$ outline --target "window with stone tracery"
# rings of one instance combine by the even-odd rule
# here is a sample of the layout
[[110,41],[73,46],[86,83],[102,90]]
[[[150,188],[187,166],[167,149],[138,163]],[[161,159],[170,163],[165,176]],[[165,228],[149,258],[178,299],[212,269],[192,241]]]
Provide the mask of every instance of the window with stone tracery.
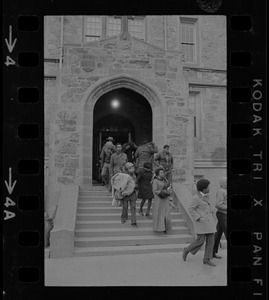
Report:
[[107,19],[107,36],[119,35],[121,31],[121,17],[111,16],[110,15]]
[[[100,38],[104,38],[121,34],[122,24],[122,16],[85,16],[85,42],[89,42],[100,39]],[[145,40],[145,16],[128,16],[128,29],[131,35],[141,40]]]
[[185,63],[196,63],[197,61],[196,52],[197,54],[196,46],[197,42],[196,41],[196,19],[190,18],[180,17],[180,37],[181,49],[183,53],[183,59]]
[[139,39],[144,40],[145,40],[145,18],[143,17],[135,17],[135,16],[133,17],[128,19],[128,28],[131,35]]
[[90,42],[101,38],[102,34],[102,21],[101,16],[88,16],[87,18],[86,16],[85,27],[85,42]]

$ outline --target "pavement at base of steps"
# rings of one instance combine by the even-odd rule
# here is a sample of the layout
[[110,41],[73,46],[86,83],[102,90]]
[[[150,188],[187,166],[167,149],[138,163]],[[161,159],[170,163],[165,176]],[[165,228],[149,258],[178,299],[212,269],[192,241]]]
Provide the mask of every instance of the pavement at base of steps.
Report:
[[218,255],[222,256],[222,259],[211,259],[217,266],[213,267],[203,264],[203,257],[204,251],[199,251],[196,255],[188,254],[185,263],[182,258],[182,252],[157,253],[145,254],[132,254],[107,256],[85,257],[57,258],[45,258],[45,286],[227,286],[227,249],[220,249]]

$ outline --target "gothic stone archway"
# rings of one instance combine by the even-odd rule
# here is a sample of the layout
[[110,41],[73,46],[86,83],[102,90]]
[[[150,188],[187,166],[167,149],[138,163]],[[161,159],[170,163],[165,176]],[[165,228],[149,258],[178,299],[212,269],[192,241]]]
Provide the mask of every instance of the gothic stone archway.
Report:
[[153,130],[152,134],[153,140],[160,149],[165,142],[165,107],[158,92],[150,85],[130,76],[124,75],[120,75],[104,79],[88,89],[84,98],[84,108],[82,124],[83,130],[82,159],[82,176],[80,179],[80,185],[89,188],[92,186],[92,152],[88,149],[92,149],[93,137],[93,114],[94,106],[98,99],[104,94],[115,89],[122,88],[130,89],[142,95],[150,104],[152,111],[152,126]]

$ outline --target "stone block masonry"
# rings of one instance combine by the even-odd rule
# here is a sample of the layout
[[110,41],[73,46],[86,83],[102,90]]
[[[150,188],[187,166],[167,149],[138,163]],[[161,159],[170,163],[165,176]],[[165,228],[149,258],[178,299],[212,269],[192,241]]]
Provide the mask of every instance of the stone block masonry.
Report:
[[[81,148],[76,145],[82,142],[79,138],[82,134],[82,128],[79,120],[82,120],[83,106],[82,99],[84,99],[88,90],[109,76],[109,74],[117,74],[118,70],[122,75],[126,74],[143,81],[148,82],[160,95],[164,106],[169,105],[175,102],[176,108],[187,107],[188,86],[177,79],[181,77],[182,67],[179,53],[167,53],[163,50],[133,38],[129,41],[123,41],[116,37],[101,41],[98,45],[91,47],[91,43],[86,47],[65,46],[64,51],[64,62],[63,67],[65,71],[61,74],[61,80],[60,95],[56,117],[54,121],[56,125],[57,145],[58,149],[55,153],[55,166],[58,170],[58,181],[66,183],[75,179],[81,168],[79,161],[82,157]],[[181,157],[182,161],[189,151],[188,143],[183,141],[187,139],[187,127],[190,126],[190,120],[188,116],[181,116],[185,114],[184,110],[178,109],[176,114],[167,115],[168,134],[172,134],[181,140],[185,147],[179,151],[175,149],[175,156]],[[178,175],[182,181],[189,180],[190,171],[184,172],[175,172],[175,179]],[[165,137],[170,144],[170,136]],[[72,155],[77,155],[76,159],[71,158]],[[160,150],[164,145],[159,145]],[[190,167],[190,163],[184,165]],[[66,133],[66,136],[60,133]]]
[[[55,181],[65,185],[76,182],[80,185],[83,181],[81,177],[85,176],[85,182],[90,185],[91,172],[89,160],[92,160],[93,116],[89,110],[85,115],[85,108],[87,101],[92,101],[92,91],[99,86],[101,96],[103,82],[108,86],[110,81],[119,76],[131,78],[137,81],[137,85],[145,84],[143,96],[147,95],[147,90],[149,86],[160,102],[154,102],[151,98],[150,106],[156,110],[155,120],[161,120],[164,114],[164,125],[156,123],[153,131],[157,139],[161,140],[170,145],[171,151],[175,157],[174,180],[178,182],[189,183],[193,181],[193,158],[225,158],[226,139],[225,124],[226,82],[226,54],[225,19],[217,16],[196,16],[198,20],[197,34],[199,43],[198,63],[192,67],[187,66],[183,63],[179,36],[179,16],[146,16],[146,42],[133,37],[129,40],[121,40],[119,36],[104,38],[88,43],[84,43],[83,32],[83,16],[64,16],[63,46],[63,62],[61,70],[57,69],[59,64],[47,64],[46,69],[47,74],[56,73],[58,79],[53,83],[46,83],[45,88],[46,125],[46,153],[52,153],[51,166],[55,169],[50,171],[56,174]],[[49,16],[46,21],[45,48],[45,54],[47,58],[59,59],[60,29],[60,16]],[[198,138],[193,137],[193,114],[189,101],[190,84],[195,85],[195,89],[199,89],[202,101],[201,115],[203,130],[202,137]],[[158,136],[159,126],[165,127],[163,131],[163,137]],[[163,143],[158,147],[162,149]]]

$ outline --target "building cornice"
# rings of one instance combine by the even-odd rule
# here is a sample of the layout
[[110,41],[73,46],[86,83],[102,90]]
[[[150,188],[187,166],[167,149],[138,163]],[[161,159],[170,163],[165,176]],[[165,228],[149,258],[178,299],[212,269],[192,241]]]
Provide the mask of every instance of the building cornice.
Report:
[[56,80],[57,78],[57,76],[44,76],[44,79],[47,80]]
[[193,66],[184,66],[183,64],[183,69],[184,71],[189,70],[193,70],[201,72],[212,72],[227,73],[227,70],[223,69],[218,69],[208,68]]
[[52,58],[44,58],[44,62],[47,63],[45,62],[52,63],[59,63],[60,61],[60,59]]
[[194,159],[194,168],[199,169],[226,169],[227,167],[227,160],[215,159]]
[[189,87],[193,88],[197,87],[201,87],[200,88],[202,87],[206,88],[211,87],[226,88],[227,88],[227,85],[225,84],[221,84],[207,83],[199,82],[189,81]]

